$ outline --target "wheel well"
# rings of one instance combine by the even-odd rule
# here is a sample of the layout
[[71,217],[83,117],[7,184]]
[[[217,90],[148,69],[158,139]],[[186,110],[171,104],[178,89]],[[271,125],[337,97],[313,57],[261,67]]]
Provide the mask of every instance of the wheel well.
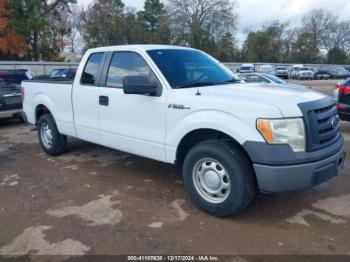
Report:
[[226,140],[231,143],[240,148],[245,155],[250,159],[250,158],[244,149],[235,139],[228,135],[220,131],[215,130],[211,129],[199,129],[193,131],[189,133],[184,137],[182,139],[177,149],[176,156],[176,165],[177,165],[181,166],[187,154],[192,147],[202,142],[210,140]]
[[36,108],[35,114],[35,118],[36,122],[40,119],[40,117],[46,114],[51,114],[50,110],[45,106],[43,105],[38,105]]

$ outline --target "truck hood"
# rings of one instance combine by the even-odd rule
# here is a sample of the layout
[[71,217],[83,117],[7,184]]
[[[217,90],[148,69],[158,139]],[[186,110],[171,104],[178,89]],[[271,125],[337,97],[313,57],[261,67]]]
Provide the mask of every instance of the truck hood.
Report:
[[228,99],[231,101],[245,101],[256,104],[261,104],[273,106],[279,109],[283,117],[298,117],[303,115],[297,104],[321,99],[327,96],[325,94],[307,89],[285,87],[281,85],[251,84],[233,84],[231,85],[226,85],[202,87],[199,89],[203,96],[207,96],[211,100],[223,101]]

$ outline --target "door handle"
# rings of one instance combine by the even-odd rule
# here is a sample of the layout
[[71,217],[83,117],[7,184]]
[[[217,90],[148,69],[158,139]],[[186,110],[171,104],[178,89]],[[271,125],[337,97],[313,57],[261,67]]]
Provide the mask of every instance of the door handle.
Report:
[[108,106],[109,104],[109,97],[107,96],[99,96],[99,104],[103,106]]

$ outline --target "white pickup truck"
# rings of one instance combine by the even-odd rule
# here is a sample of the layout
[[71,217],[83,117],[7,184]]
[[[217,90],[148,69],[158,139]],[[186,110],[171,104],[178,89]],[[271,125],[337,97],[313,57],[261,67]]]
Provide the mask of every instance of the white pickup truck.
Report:
[[345,160],[344,140],[339,130],[339,120],[334,100],[326,95],[306,89],[295,89],[262,84],[252,85],[241,83],[235,78],[234,74],[214,59],[201,51],[183,47],[148,45],[131,45],[99,48],[86,51],[73,82],[23,81],[22,88],[25,114],[28,122],[37,126],[38,136],[42,149],[51,156],[63,153],[69,136],[145,157],[182,166],[184,183],[191,198],[200,209],[219,217],[231,216],[243,211],[251,203],[257,192],[274,193],[305,189],[322,183],[337,175]]

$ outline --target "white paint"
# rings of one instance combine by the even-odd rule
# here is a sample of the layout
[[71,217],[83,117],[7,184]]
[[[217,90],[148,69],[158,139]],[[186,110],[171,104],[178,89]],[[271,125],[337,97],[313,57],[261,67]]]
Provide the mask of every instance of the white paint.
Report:
[[70,169],[75,170],[79,169],[79,166],[77,165],[71,165],[69,166],[65,166],[62,168],[66,169]]
[[185,202],[185,200],[177,199],[179,200],[176,200],[171,203],[171,207],[174,208],[178,215],[179,220],[182,221],[186,219],[189,215],[189,213],[185,212],[183,208],[182,207],[182,206]]
[[118,209],[114,208],[113,206],[120,203],[120,201],[112,200],[118,193],[116,191],[109,195],[100,195],[98,200],[94,200],[84,205],[80,206],[70,206],[55,210],[48,210],[47,214],[58,217],[62,218],[68,216],[77,216],[82,219],[89,222],[88,224],[89,226],[110,225],[115,225],[121,222],[122,216],[122,212]]
[[305,219],[305,217],[312,215],[313,215],[325,221],[329,222],[333,224],[342,224],[346,223],[346,221],[342,219],[336,218],[334,218],[328,215],[313,211],[308,209],[304,209],[299,212],[294,216],[287,219],[287,222],[294,224],[298,224],[306,226],[311,226]]
[[320,209],[334,215],[346,217],[350,217],[350,194],[341,196],[337,197],[334,197],[323,200],[318,201],[318,202],[313,204],[312,206],[316,208]]
[[154,228],[160,228],[164,225],[163,224],[162,222],[155,222],[151,224],[150,223],[149,227]]
[[18,185],[18,181],[14,181],[8,184],[10,187],[17,186]]
[[17,181],[19,178],[18,174],[14,174],[10,175],[6,175],[3,179],[1,183],[1,186],[8,186],[10,187],[17,186],[19,182]]
[[40,255],[67,255],[72,256],[79,255],[83,255],[91,249],[87,246],[83,245],[81,242],[70,239],[65,240],[61,242],[55,243],[51,243],[45,240],[45,235],[42,233],[52,228],[53,227],[47,226],[40,226],[38,227],[32,227],[28,228],[19,236],[15,238],[11,244],[1,247],[0,251],[0,255],[13,256],[21,256],[29,254]]

